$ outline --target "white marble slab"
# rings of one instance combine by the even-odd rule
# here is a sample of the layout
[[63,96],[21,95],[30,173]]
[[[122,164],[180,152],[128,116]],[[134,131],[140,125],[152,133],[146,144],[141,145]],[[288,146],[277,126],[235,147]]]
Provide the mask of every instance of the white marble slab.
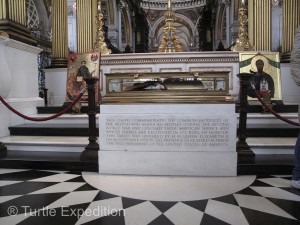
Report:
[[99,173],[104,174],[116,174],[139,175],[156,175],[191,176],[236,176],[237,156],[237,152],[157,152],[153,151],[143,152],[121,151],[99,151]]
[[218,110],[218,114],[156,114],[100,114],[99,125],[99,137],[101,150],[126,151],[180,151],[184,152],[193,151],[227,151],[236,151],[236,118],[235,114],[220,114]]
[[234,104],[129,104],[125,105],[103,105],[99,118],[99,142],[100,146],[99,157],[99,173],[118,174],[151,175],[173,175],[196,176],[236,176],[236,164],[237,160],[236,147],[236,117]]

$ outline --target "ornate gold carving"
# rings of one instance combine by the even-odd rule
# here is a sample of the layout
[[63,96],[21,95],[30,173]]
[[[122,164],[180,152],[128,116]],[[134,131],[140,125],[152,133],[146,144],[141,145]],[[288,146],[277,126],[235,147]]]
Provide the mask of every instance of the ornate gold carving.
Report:
[[239,18],[240,24],[238,36],[236,43],[231,49],[234,51],[249,51],[254,50],[251,44],[250,43],[248,36],[248,9],[243,5],[239,10]]
[[102,32],[103,21],[102,23],[103,15],[101,9],[101,0],[98,0],[97,5],[96,26],[97,24],[96,40],[94,44],[93,49],[95,51],[102,52],[100,53],[106,55],[111,53],[111,50],[107,48],[107,46],[104,40],[105,40],[103,30]]
[[172,9],[171,2],[171,0],[168,0],[168,3],[167,10],[165,13],[165,22],[164,33],[161,44],[159,47],[159,52],[180,52],[182,51],[181,46],[176,36],[175,35],[176,28],[174,26],[175,14]]

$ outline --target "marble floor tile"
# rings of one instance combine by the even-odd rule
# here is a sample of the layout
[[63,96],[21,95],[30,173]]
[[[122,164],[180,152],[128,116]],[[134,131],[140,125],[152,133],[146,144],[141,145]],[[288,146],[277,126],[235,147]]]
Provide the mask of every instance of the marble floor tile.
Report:
[[85,181],[94,187],[113,194],[130,198],[157,201],[183,201],[198,200],[218,197],[234,193],[247,187],[254,182],[255,176],[222,177],[187,177],[165,176],[139,176],[105,175],[89,172],[83,172],[83,177]]
[[75,178],[80,176],[81,175],[65,174],[55,174],[53,175],[44,177],[31,180],[29,181],[42,182],[46,181],[49,182],[64,182]]
[[[62,182],[64,183],[59,183],[43,189],[30,193],[33,194],[51,193],[56,193],[69,192],[73,191],[78,188],[85,184],[82,182]],[[34,183],[38,183],[40,182],[36,182]]]
[[116,176],[102,175],[95,173],[67,172],[51,171],[0,169],[0,224],[7,225],[51,225],[55,224],[72,225],[76,224],[95,225],[221,225],[227,224],[274,225],[300,225],[300,191],[289,186],[291,175],[242,176],[217,178],[203,177],[177,177],[159,176],[155,177],[135,176]]
[[144,201],[146,202],[141,203],[125,209],[125,224],[128,225],[146,225],[158,217],[162,214],[160,210],[159,210],[152,204],[148,201]]
[[241,210],[240,207],[225,203],[216,201],[214,200],[209,200],[206,208],[205,213],[210,215],[221,220],[233,225],[247,225],[249,224]]
[[289,218],[291,219],[295,219],[295,218],[277,206],[270,201],[264,198],[265,197],[250,196],[235,194],[234,195],[240,207],[247,208],[263,212],[276,215],[283,217]]
[[204,214],[204,213],[194,208],[180,202],[165,212],[164,215],[172,222],[177,225],[187,225],[185,224],[194,225],[199,225],[201,221]]
[[275,198],[282,199],[297,201],[300,201],[300,196],[286,191],[282,189],[274,187],[251,187],[253,190],[265,197]]
[[258,179],[258,180],[273,186],[276,187],[290,187],[290,181],[286,179],[278,178],[265,178],[263,179]]

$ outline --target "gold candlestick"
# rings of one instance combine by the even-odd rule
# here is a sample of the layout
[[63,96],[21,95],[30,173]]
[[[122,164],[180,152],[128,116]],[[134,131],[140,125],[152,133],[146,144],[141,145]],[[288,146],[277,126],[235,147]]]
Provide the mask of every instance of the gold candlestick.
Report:
[[101,8],[101,0],[98,0],[97,3],[97,10],[96,21],[97,29],[96,36],[96,40],[94,44],[93,49],[94,51],[101,52],[101,54],[102,54],[106,55],[111,53],[111,52],[110,48],[109,50],[105,42],[105,39],[104,34],[102,29],[103,25],[102,18],[103,20],[103,16]]
[[181,46],[175,35],[176,28],[174,26],[175,14],[172,9],[171,0],[168,0],[168,3],[167,10],[165,13],[165,22],[164,33],[161,44],[159,47],[159,52],[180,52],[182,51]]
[[245,3],[245,0],[242,0],[242,5],[240,9],[239,10],[239,17],[240,25],[238,35],[238,39],[237,37],[236,43],[231,49],[231,50],[236,51],[249,51],[254,50],[254,49],[249,40],[248,33],[248,10]]

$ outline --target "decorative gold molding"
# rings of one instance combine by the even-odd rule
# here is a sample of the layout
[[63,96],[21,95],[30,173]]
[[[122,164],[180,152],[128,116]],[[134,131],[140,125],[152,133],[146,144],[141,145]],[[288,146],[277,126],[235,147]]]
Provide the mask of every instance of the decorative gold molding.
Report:
[[150,73],[148,72],[152,72],[152,68],[125,68],[121,67],[123,68],[112,68],[110,71],[110,73],[125,72],[129,72],[127,73],[134,72],[134,73],[138,72],[142,73],[146,72]]
[[104,65],[119,65],[140,64],[152,64],[179,63],[235,63],[239,62],[239,58],[237,57],[205,57],[201,58],[150,58],[152,59],[147,58],[143,59],[144,58],[136,59],[108,59],[102,58],[101,60],[101,64]]

